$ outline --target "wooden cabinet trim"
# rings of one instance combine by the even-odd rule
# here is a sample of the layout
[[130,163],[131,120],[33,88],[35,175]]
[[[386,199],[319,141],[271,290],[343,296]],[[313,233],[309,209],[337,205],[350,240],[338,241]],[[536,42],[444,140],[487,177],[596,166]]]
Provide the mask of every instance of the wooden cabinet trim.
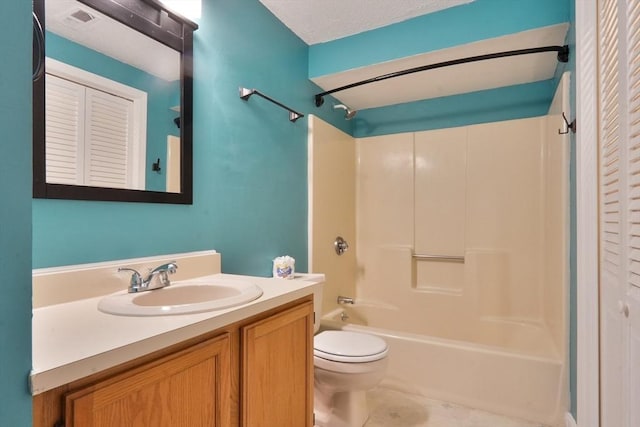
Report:
[[[304,393],[305,397],[304,406],[304,420],[298,419],[296,425],[287,424],[288,427],[313,427],[313,305],[312,301],[308,301],[269,317],[244,326],[241,330],[242,339],[241,396],[241,427],[255,427],[258,414],[271,413],[272,418],[279,414],[272,404],[286,398],[282,395],[278,396],[278,390],[263,390],[262,383],[276,366],[282,370],[283,366],[278,363],[284,356],[294,359],[294,365],[303,357],[302,361],[304,372],[301,382],[299,377],[297,382],[291,377],[292,390],[287,390],[288,394]],[[267,362],[256,359],[257,348],[264,350],[264,345],[268,348],[279,346],[277,341],[269,342],[269,334],[277,335],[280,329],[285,330],[301,320],[304,324],[304,333],[305,341],[300,355],[288,354],[270,355],[274,358]],[[260,419],[261,426],[268,427],[283,427],[281,419],[279,423],[275,419]],[[295,331],[287,330],[283,337],[290,337]],[[294,409],[280,406],[283,411],[294,411]],[[257,394],[252,394],[257,390],[262,390]],[[270,403],[262,403],[267,399]],[[284,338],[280,336],[274,340]],[[294,370],[291,376],[295,377]],[[292,422],[291,418],[286,421]]]
[[211,359],[215,360],[212,376],[220,380],[215,383],[214,394],[216,398],[213,403],[215,407],[214,414],[216,421],[215,426],[229,426],[229,403],[221,403],[221,398],[228,402],[231,384],[229,368],[230,364],[230,334],[226,333],[208,340],[123,373],[66,395],[66,411],[65,418],[67,427],[85,427],[93,425],[93,419],[81,417],[85,414],[89,414],[147,387]]
[[[254,323],[251,327],[256,328],[254,329],[255,339],[268,334],[275,330],[300,318],[306,317],[309,313],[309,309],[313,314],[313,309],[312,304],[304,304],[298,307],[293,308],[275,316]],[[311,308],[308,307],[311,305]]]

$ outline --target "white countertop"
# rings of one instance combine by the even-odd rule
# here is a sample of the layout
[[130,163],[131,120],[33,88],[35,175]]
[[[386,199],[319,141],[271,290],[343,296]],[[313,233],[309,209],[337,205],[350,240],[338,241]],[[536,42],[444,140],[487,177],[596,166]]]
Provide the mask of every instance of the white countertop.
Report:
[[296,279],[291,280],[222,274],[216,274],[208,277],[252,282],[262,288],[263,296],[246,304],[226,309],[194,314],[146,317],[117,316],[100,312],[96,305],[103,296],[33,309],[33,335],[33,366],[30,378],[32,396],[177,343],[217,329],[311,294],[315,294],[317,305],[324,275],[296,275]]

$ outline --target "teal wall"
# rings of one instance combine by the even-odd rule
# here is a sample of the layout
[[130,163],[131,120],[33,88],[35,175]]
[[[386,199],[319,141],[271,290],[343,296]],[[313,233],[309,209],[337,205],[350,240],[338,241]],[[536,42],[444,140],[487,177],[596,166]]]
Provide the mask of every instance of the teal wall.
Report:
[[173,121],[178,114],[169,108],[180,105],[180,81],[170,82],[152,75],[142,70],[121,62],[110,57],[47,31],[46,36],[46,46],[47,56],[65,63],[143,91],[147,93],[147,131],[146,172],[145,189],[153,191],[164,191],[166,187],[166,176],[162,173],[158,173],[151,170],[151,164],[160,158],[161,166],[166,164],[166,157],[167,135],[179,136],[179,130],[175,125]]
[[546,115],[555,92],[555,82],[551,80],[457,95],[359,111],[354,120],[354,136],[360,137],[445,128]]
[[296,257],[299,271],[306,271],[307,243],[307,204],[306,171],[307,117],[291,124],[287,112],[261,98],[253,97],[246,102],[238,97],[238,86],[254,87],[302,113],[314,113],[349,133],[350,125],[327,108],[317,109],[312,104],[313,94],[320,90],[307,79],[308,47],[276,19],[257,0],[203,1],[203,14],[195,34],[194,61],[194,204],[189,206],[131,203],[94,202],[38,199],[33,201],[33,264],[36,268],[214,248],[223,254],[223,271],[267,276],[271,273],[271,260],[276,256],[286,254]]
[[0,173],[0,269],[2,275],[0,286],[0,426],[26,427],[31,425],[31,399],[28,389],[28,377],[31,366],[31,154],[31,45],[32,36],[31,2],[18,0],[0,2],[0,54],[3,59],[0,83],[0,127],[3,131],[1,142],[3,157]]

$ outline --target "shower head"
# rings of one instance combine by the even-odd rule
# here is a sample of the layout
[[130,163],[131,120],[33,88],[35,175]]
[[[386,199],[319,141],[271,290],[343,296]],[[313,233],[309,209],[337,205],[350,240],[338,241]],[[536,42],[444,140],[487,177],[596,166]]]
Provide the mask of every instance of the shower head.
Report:
[[338,104],[333,106],[334,109],[344,109],[345,111],[345,119],[348,120],[352,119],[357,113],[357,110],[353,110],[343,104]]

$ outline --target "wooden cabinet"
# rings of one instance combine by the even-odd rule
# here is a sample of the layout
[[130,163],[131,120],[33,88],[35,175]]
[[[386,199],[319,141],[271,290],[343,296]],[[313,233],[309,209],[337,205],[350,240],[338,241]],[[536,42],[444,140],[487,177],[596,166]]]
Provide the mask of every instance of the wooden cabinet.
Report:
[[66,426],[75,427],[152,426],[156,427],[195,426],[229,427],[230,361],[230,342],[229,333],[218,337],[204,342],[135,369],[69,394],[66,397]]
[[243,376],[242,387],[242,427],[312,427],[313,405],[313,346],[313,305],[309,303],[291,309],[279,314],[246,326],[242,328],[243,349],[242,372]]
[[35,396],[33,402],[33,426],[38,427],[114,427],[313,427],[313,304],[310,296],[166,349]]

